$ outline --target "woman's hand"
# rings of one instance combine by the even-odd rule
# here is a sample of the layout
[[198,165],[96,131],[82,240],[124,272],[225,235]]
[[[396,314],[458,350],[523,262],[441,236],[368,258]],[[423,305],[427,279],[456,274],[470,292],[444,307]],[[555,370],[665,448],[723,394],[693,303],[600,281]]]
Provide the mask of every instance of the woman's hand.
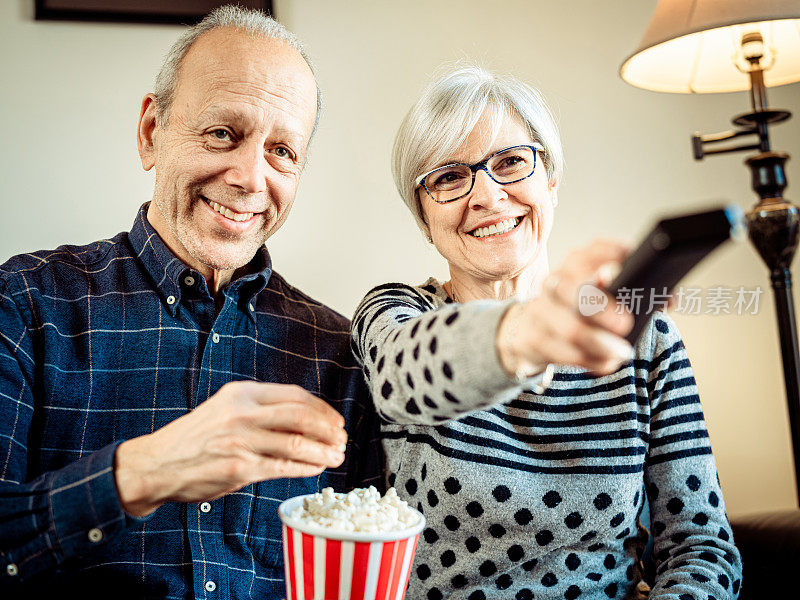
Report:
[[609,294],[607,307],[591,316],[583,316],[578,309],[578,295],[581,287],[588,283],[602,288],[609,284],[611,277],[603,275],[622,263],[630,251],[627,245],[614,240],[600,239],[585,247],[571,252],[560,268],[546,277],[540,297],[512,306],[501,321],[497,334],[497,347],[501,363],[509,373],[540,372],[549,363],[579,366],[600,375],[611,374],[634,357],[633,347],[623,338],[633,328],[634,318],[628,311],[617,310],[618,304]]

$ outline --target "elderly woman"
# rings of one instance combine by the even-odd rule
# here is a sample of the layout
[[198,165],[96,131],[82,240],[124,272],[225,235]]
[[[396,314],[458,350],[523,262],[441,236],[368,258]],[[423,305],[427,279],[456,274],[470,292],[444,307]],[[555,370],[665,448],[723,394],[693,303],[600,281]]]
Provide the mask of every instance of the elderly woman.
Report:
[[[430,279],[419,286],[390,283],[370,290],[355,313],[352,336],[381,417],[388,483],[426,515],[428,525],[418,546],[408,597],[418,599],[634,598],[647,592],[640,560],[649,534],[653,536],[657,578],[649,599],[720,600],[738,596],[742,565],[733,541],[691,367],[675,323],[663,312],[653,317],[634,349],[622,338],[632,327],[632,315],[617,310],[612,298],[608,310],[588,318],[579,316],[576,297],[580,284],[597,279],[605,264],[621,262],[627,252],[621,244],[602,240],[571,254],[557,272],[549,273],[547,243],[553,224],[563,157],[557,129],[539,93],[514,78],[500,78],[476,67],[461,67],[430,84],[404,120],[396,137],[393,158],[395,185],[423,231],[449,265],[449,281]],[[638,521],[646,502],[652,517],[650,533]]]

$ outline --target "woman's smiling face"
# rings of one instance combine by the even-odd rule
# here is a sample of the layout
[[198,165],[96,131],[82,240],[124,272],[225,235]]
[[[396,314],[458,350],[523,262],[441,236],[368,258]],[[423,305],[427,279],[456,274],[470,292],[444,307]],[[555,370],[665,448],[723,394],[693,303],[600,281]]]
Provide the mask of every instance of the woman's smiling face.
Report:
[[[557,183],[550,185],[542,160],[538,159],[533,175],[515,183],[501,185],[492,180],[484,170],[477,170],[473,188],[467,196],[444,204],[436,203],[422,186],[418,190],[422,209],[433,243],[439,252],[449,263],[451,274],[468,277],[478,281],[499,281],[514,277],[546,255],[546,244],[552,228]],[[519,145],[534,144],[526,128],[518,118],[506,116],[494,137],[490,116],[484,114],[461,147],[447,162],[473,164],[500,150]],[[490,233],[492,224],[500,233]]]

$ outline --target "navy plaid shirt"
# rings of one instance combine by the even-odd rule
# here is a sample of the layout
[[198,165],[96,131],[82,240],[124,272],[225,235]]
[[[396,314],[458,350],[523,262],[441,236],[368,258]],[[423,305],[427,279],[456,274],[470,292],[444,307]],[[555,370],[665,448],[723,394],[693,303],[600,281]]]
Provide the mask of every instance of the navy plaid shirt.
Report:
[[[332,486],[338,490],[373,484],[380,488],[380,444],[376,439],[376,419],[361,373],[350,352],[348,320],[299,292],[273,271],[266,247],[255,255],[255,273],[235,280],[224,291],[224,302],[217,308],[203,277],[174,257],[147,220],[145,203],[130,232],[81,247],[71,246],[13,257],[0,268],[0,596],[36,596],[200,598],[281,598],[285,595],[278,504],[286,498]],[[226,383],[237,379],[297,384],[328,402],[344,415],[350,437],[345,464],[314,478],[262,481],[207,504],[167,503],[145,519],[129,517],[121,508],[113,474],[114,451],[121,441],[153,432],[196,407]]]

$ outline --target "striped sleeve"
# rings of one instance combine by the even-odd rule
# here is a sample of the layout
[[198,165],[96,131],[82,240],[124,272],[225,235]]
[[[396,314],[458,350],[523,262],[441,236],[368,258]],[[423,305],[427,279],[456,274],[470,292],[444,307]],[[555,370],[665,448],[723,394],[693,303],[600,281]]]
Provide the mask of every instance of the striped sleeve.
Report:
[[733,599],[737,597],[741,583],[742,563],[738,551],[735,547],[692,369],[677,326],[668,315],[660,313],[651,321],[647,343],[652,349],[647,385],[651,413],[649,449],[645,467],[645,480],[650,509],[657,577],[649,600],[697,598]]
[[[364,369],[378,413],[389,422],[407,424],[436,424],[516,398],[524,387],[506,374],[499,362],[495,346],[495,335],[499,321],[511,303],[490,300],[447,305],[438,308],[432,299],[413,287],[402,284],[387,284],[370,290],[356,310],[352,325],[352,337],[355,354]],[[534,379],[525,384],[533,385]]]

